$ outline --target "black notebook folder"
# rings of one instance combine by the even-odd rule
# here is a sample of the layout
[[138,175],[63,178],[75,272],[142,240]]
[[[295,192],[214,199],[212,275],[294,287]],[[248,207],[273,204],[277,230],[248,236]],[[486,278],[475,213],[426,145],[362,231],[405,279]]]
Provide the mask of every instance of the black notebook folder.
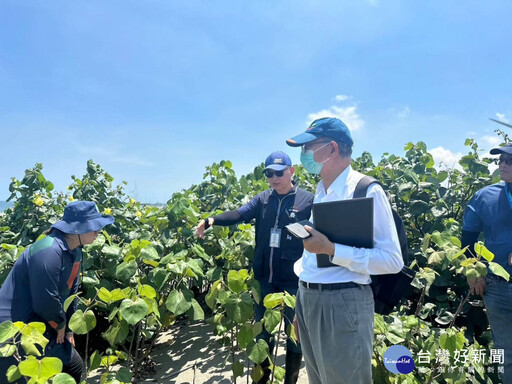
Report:
[[[327,236],[329,240],[335,243],[362,248],[373,248],[373,197],[368,198],[360,198],[320,203],[313,204],[313,220],[315,229]],[[330,262],[329,255],[323,254],[317,254],[317,267],[322,268],[338,266]]]

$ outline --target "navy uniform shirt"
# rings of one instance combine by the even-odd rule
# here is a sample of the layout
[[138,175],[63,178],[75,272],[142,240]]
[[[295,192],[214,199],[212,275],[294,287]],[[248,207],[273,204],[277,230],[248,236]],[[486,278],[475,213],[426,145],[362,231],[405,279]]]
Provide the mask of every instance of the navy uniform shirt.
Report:
[[465,211],[462,230],[466,231],[475,232],[484,232],[485,246],[493,253],[495,257],[493,261],[501,265],[512,275],[512,266],[509,265],[509,256],[512,252],[512,208],[508,198],[506,184],[504,182],[485,187],[477,192],[468,204]]
[[79,271],[82,254],[80,248],[70,251],[62,233],[54,228],[51,234],[36,242],[24,251],[17,260],[0,290],[0,322],[9,320],[14,321],[22,321],[26,323],[37,321],[43,322],[55,330],[65,327],[71,316],[76,311],[77,305],[76,298],[65,314],[63,308],[64,301],[71,295],[76,293],[78,289]]
[[[256,243],[253,264],[254,275],[257,280],[264,280],[270,283],[294,283],[299,280],[293,271],[293,264],[301,257],[303,250],[303,241],[288,233],[284,227],[289,224],[310,218],[314,195],[296,186],[286,195],[280,195],[274,190],[270,189],[258,194],[247,204],[237,210],[246,223],[256,218],[255,230],[256,234]],[[281,229],[280,248],[270,247],[270,236],[272,228]]]

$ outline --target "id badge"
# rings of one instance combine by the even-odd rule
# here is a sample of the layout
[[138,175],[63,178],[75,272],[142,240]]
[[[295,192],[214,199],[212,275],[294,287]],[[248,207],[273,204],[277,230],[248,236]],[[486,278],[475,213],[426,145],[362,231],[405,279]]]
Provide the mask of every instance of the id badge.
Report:
[[277,228],[273,228],[271,229],[270,238],[270,242],[269,246],[273,248],[280,248],[281,233],[281,229]]

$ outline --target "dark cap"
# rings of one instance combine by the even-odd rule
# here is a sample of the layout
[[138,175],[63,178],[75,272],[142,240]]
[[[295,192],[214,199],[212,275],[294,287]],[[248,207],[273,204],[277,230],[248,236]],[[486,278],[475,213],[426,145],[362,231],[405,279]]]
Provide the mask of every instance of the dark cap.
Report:
[[265,163],[265,169],[272,169],[278,171],[283,170],[292,166],[291,158],[285,153],[281,151],[277,151],[272,153],[266,158]]
[[112,216],[100,214],[94,202],[88,201],[75,201],[68,204],[65,208],[62,220],[50,226],[68,234],[83,234],[90,232],[98,231],[107,225],[111,224],[115,221]]
[[501,154],[503,153],[512,155],[512,143],[507,143],[505,146],[491,149],[490,152],[490,154],[494,155]]
[[338,118],[321,118],[312,122],[305,132],[298,135],[286,141],[289,146],[296,147],[301,146],[307,143],[315,140],[321,137],[328,137],[340,142],[347,144],[350,148],[354,144],[348,127]]

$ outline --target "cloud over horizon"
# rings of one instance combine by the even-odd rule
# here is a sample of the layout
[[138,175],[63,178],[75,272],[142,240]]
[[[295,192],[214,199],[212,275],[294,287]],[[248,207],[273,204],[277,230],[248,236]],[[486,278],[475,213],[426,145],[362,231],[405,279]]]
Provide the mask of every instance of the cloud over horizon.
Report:
[[[362,129],[365,124],[365,122],[357,112],[357,103],[354,102],[349,105],[333,105],[327,109],[322,110],[308,115],[308,124],[317,119],[325,117],[335,117],[340,119],[348,126],[351,131],[356,131]],[[348,104],[344,102],[352,98],[351,96],[343,95],[336,95],[335,100],[341,104]]]

